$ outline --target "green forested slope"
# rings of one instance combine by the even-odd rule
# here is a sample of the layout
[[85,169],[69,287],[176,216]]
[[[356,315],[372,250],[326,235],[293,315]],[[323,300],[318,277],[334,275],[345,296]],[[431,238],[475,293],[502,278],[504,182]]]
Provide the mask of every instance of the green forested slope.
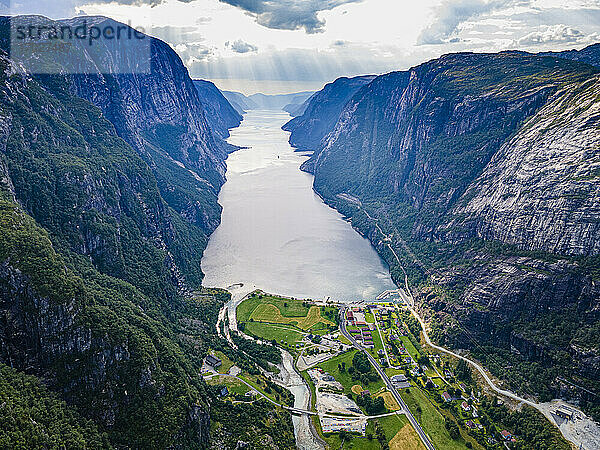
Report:
[[68,406],[34,377],[22,374],[0,363],[0,431],[0,448],[22,449],[43,448],[53,449],[64,448],[96,449],[112,447],[105,434],[100,433],[94,423],[81,417],[74,409]]

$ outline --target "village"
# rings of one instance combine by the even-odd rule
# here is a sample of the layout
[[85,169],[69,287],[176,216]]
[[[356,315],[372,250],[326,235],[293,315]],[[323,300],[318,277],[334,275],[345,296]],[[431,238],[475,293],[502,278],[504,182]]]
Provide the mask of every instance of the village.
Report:
[[[332,447],[350,439],[356,443],[356,448],[404,448],[395,444],[401,438],[414,443],[415,448],[428,448],[424,443],[429,442],[432,448],[505,448],[518,443],[519,435],[501,418],[507,406],[502,399],[484,394],[476,378],[464,361],[457,361],[431,350],[422,342],[419,325],[401,301],[391,294],[372,302],[359,302],[343,305],[258,295],[242,302],[238,308],[238,327],[250,336],[288,351],[293,356],[295,366],[312,391],[310,410],[303,411],[292,408],[282,392],[277,375],[266,372],[256,375],[247,374],[221,354],[213,353],[206,357],[203,373],[208,383],[222,387],[221,396],[234,402],[251,402],[264,399],[297,413],[309,413],[320,436]],[[573,419],[571,411],[563,407],[555,413],[566,420]]]

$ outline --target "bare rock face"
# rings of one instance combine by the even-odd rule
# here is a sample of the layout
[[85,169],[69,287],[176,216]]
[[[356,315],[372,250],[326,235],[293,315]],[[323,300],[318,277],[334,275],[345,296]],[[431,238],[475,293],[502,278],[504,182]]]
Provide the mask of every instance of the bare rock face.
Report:
[[412,232],[415,237],[432,239],[436,224],[464,193],[469,184],[479,175],[509,136],[528,118],[541,108],[560,85],[556,80],[580,81],[596,71],[588,67],[578,68],[578,64],[568,61],[554,62],[549,58],[507,52],[495,55],[457,54],[447,55],[409,70],[380,76],[363,88],[347,103],[331,133],[323,140],[322,145],[305,166],[315,173],[315,188],[328,196],[347,193],[365,200],[385,197],[387,202],[408,204],[416,213],[412,219]]
[[15,68],[0,49],[0,204],[0,362],[41,378],[70,405],[75,405],[85,416],[94,420],[116,446],[141,448],[174,446],[208,446],[210,397],[177,333],[177,315],[184,314],[181,294],[200,285],[202,275],[199,262],[208,237],[219,223],[220,211],[216,196],[224,178],[224,160],[228,147],[215,137],[207,124],[198,95],[181,61],[165,43],[152,41],[154,70],[150,75],[105,76],[101,74],[33,76]]
[[205,111],[206,118],[212,130],[218,134],[221,138],[225,138],[229,137],[229,129],[239,126],[243,118],[241,114],[237,112],[224,96],[220,90],[211,82],[206,80],[193,80],[197,92]]
[[[150,46],[151,54],[151,74],[131,74],[111,75],[95,74],[74,76],[73,79],[78,95],[88,100],[100,108],[104,114],[114,125],[118,134],[142,154],[147,154],[149,145],[157,145],[169,156],[197,173],[218,189],[224,180],[225,166],[224,162],[227,146],[218,135],[214,135],[206,119],[203,106],[187,70],[176,53],[164,42],[151,38]],[[118,59],[119,55],[111,55],[114,59]]]
[[552,253],[591,256],[600,253],[600,135],[598,131],[600,80],[596,76],[581,85],[567,88],[559,92],[537,113],[522,126],[516,135],[503,144],[482,173],[471,185],[453,212],[447,229],[465,227],[475,236],[488,240],[496,240],[516,245],[527,250],[544,250]]

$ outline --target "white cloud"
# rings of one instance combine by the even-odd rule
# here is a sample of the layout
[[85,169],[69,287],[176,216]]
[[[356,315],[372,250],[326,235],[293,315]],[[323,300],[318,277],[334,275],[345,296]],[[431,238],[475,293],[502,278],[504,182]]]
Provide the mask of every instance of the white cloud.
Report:
[[525,2],[517,0],[446,0],[435,7],[435,16],[433,22],[422,31],[417,40],[417,45],[430,44],[442,44],[451,41],[453,33],[457,31],[459,25],[473,18],[504,8],[512,7]]
[[332,10],[337,7],[346,4],[360,2],[364,0],[219,0],[225,3],[240,8],[253,16],[259,24],[269,28],[288,30],[294,30],[303,29],[308,33],[315,33],[324,31],[325,22],[316,15],[322,11]]
[[19,7],[18,13],[40,13],[55,18],[71,16],[79,12],[92,15],[102,14],[124,22],[131,21],[174,47],[195,77],[257,81],[266,84],[271,80],[319,85],[339,76],[401,70],[449,52],[464,51],[497,51],[509,49],[520,49],[533,51],[562,50],[592,43],[600,29],[600,0],[566,0],[421,0],[414,2],[394,0],[197,0],[187,2],[179,0],[35,0],[13,0],[11,5]]
[[531,32],[517,40],[517,46],[527,46],[550,43],[572,43],[577,42],[585,38],[585,34],[578,30],[562,24],[538,27],[538,30]]

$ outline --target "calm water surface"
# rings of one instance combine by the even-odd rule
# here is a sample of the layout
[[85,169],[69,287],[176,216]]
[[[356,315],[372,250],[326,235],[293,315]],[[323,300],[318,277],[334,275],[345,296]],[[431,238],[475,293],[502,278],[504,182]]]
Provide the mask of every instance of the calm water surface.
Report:
[[312,175],[301,172],[299,167],[306,157],[294,152],[288,142],[289,133],[281,130],[281,126],[291,118],[285,111],[249,111],[239,128],[232,130],[229,143],[250,148],[240,150],[230,155],[227,161],[227,180],[219,196],[219,202],[223,207],[222,222],[211,237],[202,261],[202,269],[205,273],[204,286],[225,287],[238,283],[255,286],[268,292],[296,297],[348,301],[373,298],[385,289],[394,289],[388,270],[367,240],[354,231],[338,212],[325,205],[312,190]]

